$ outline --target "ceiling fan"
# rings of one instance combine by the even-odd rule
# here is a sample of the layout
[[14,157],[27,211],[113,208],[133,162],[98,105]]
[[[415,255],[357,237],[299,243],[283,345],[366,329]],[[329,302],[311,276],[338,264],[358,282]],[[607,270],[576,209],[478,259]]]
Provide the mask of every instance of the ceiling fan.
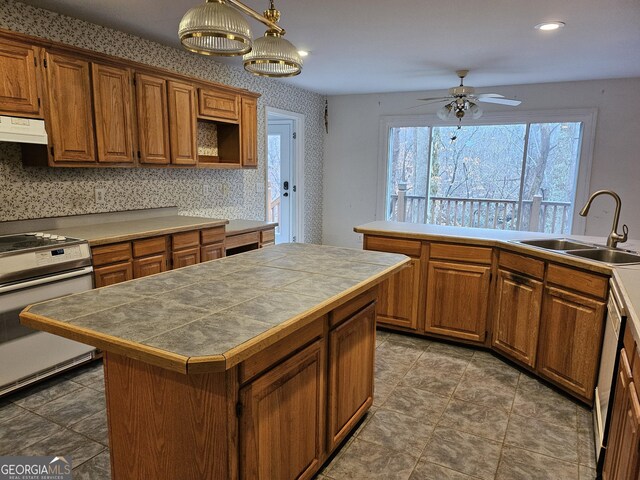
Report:
[[521,101],[507,98],[501,95],[494,93],[475,94],[475,88],[463,84],[464,78],[468,75],[469,70],[459,70],[455,72],[460,79],[460,85],[449,89],[448,95],[444,97],[437,97],[418,99],[428,104],[432,103],[447,102],[437,112],[438,117],[443,120],[449,120],[457,117],[459,123],[458,127],[460,128],[460,123],[467,113],[474,119],[480,118],[483,112],[477,103],[491,103],[512,106],[516,106],[520,105]]

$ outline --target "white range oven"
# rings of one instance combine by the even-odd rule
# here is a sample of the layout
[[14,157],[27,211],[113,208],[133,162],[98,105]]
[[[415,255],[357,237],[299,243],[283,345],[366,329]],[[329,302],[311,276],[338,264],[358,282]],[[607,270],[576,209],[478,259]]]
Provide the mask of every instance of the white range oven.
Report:
[[20,324],[19,314],[27,305],[62,296],[93,289],[93,269],[91,265],[91,254],[87,241],[40,233],[0,235],[0,396],[21,388],[32,383],[93,359],[95,355],[95,348],[54,335],[34,330]]

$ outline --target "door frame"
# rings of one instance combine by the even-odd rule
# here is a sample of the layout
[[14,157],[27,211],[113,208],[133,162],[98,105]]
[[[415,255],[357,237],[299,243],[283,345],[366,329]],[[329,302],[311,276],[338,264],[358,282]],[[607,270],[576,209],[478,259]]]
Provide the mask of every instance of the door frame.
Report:
[[[296,239],[296,243],[304,243],[304,235],[305,188],[304,179],[305,151],[305,138],[304,134],[305,126],[305,115],[298,113],[284,110],[273,107],[265,106],[265,120],[264,124],[265,132],[265,152],[268,147],[268,131],[269,119],[278,120],[289,120],[293,122],[293,131],[297,134],[293,142],[292,157],[291,161],[292,167],[292,181],[296,188],[296,193],[292,198],[294,206],[295,216],[294,222],[296,227],[291,229],[291,233]],[[267,197],[268,167],[265,163],[264,182],[265,218],[267,218],[268,201]]]

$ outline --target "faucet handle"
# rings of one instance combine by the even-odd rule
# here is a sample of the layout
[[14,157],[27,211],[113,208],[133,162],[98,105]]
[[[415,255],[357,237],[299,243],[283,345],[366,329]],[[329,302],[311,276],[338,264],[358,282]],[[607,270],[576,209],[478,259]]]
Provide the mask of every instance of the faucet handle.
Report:
[[623,233],[622,238],[620,241],[622,243],[626,242],[628,238],[628,226],[625,224],[623,224],[622,229]]

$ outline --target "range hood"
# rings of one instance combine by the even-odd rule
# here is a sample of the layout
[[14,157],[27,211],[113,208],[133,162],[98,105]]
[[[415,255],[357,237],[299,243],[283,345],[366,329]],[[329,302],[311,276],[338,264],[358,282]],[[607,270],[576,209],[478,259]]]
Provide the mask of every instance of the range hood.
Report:
[[43,120],[26,118],[4,116],[0,116],[0,142],[11,142],[35,144],[47,144],[48,138]]

